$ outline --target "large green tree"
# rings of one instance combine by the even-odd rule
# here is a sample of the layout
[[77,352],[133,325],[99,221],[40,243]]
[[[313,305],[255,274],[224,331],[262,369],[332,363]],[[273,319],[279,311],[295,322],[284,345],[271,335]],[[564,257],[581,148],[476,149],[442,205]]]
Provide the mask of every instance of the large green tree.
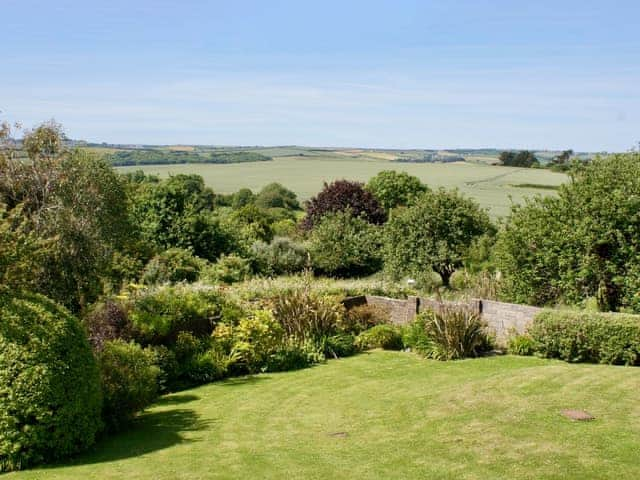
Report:
[[596,296],[601,310],[614,310],[625,307],[640,311],[640,153],[629,153],[597,158],[588,164],[578,166],[571,171],[571,182],[561,187],[556,198],[535,198],[520,206],[514,208],[499,236],[496,248],[496,259],[504,277],[502,291],[504,297],[513,301],[543,305],[563,302],[576,303],[588,297]]
[[387,210],[401,206],[406,206],[411,204],[422,194],[428,190],[428,187],[421,182],[420,179],[405,172],[399,172],[392,170],[385,170],[372,177],[366,185],[366,189],[373,194],[383,207]]
[[426,272],[435,271],[441,276],[444,285],[448,285],[449,278],[455,269],[461,266],[474,240],[479,237],[492,231],[493,227],[487,214],[476,202],[461,195],[457,190],[440,190],[426,192],[414,205],[401,211],[392,217],[385,227],[384,258],[386,270],[395,277],[406,275],[422,275]]
[[20,212],[20,221],[12,220],[25,234],[48,240],[46,253],[40,263],[41,273],[33,280],[34,288],[73,309],[81,308],[100,293],[102,276],[117,249],[127,242],[132,229],[128,221],[128,198],[123,180],[103,161],[84,151],[64,149],[62,130],[58,124],[48,122],[25,134],[23,148],[29,155],[28,162],[8,153],[0,156],[0,201],[8,212]]

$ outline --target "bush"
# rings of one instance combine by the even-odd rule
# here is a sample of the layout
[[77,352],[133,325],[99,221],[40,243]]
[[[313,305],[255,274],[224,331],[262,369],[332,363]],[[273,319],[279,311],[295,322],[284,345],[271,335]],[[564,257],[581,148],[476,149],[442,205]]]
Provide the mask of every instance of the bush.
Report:
[[141,348],[138,344],[125,342],[121,340],[113,340],[105,343],[98,357],[98,362],[100,367],[102,387],[104,396],[103,417],[105,424],[109,430],[119,430],[128,424],[138,412],[144,409],[154,401],[157,395],[159,368],[154,364],[155,356],[151,350]]
[[381,233],[378,227],[371,224],[362,217],[355,217],[350,210],[347,210],[328,214],[318,221],[310,235],[309,244],[309,250],[314,270],[326,275],[344,277],[365,276],[378,271],[382,268],[381,244]]
[[449,284],[450,288],[454,290],[461,291],[466,290],[470,288],[472,284],[472,279],[470,274],[465,270],[455,270],[452,274],[449,280]]
[[293,339],[289,339],[282,344],[275,352],[271,354],[264,369],[266,371],[274,372],[295,370],[307,367],[325,360],[325,356],[315,342],[309,341],[300,342]]
[[277,275],[297,273],[304,269],[308,260],[308,254],[306,249],[301,245],[294,242],[288,238],[275,237],[270,244],[263,242],[257,242],[253,244],[251,251],[257,272],[268,275]]
[[534,342],[536,352],[545,358],[557,358],[571,362],[591,362],[611,364],[640,365],[640,316],[623,314],[610,314],[589,312],[548,310],[539,313],[528,331]]
[[171,248],[153,257],[146,266],[142,276],[142,282],[148,285],[152,285],[164,283],[190,282],[198,280],[200,273],[206,262],[195,256],[188,250],[177,248]]
[[494,230],[486,212],[473,200],[464,197],[457,192],[440,189],[436,191],[428,191],[411,207],[402,210],[392,217],[385,227],[384,258],[386,270],[394,277],[398,278],[408,275],[414,276],[424,272],[436,271],[441,277],[444,285],[448,286],[451,273],[462,265],[475,239]]
[[533,339],[530,335],[527,334],[513,335],[508,341],[508,353],[516,355],[526,356],[530,356],[534,354],[535,348],[535,343]]
[[323,344],[323,352],[326,357],[342,358],[353,355],[358,352],[359,348],[356,344],[356,337],[350,333],[339,333],[325,338]]
[[425,192],[429,189],[420,180],[420,179],[405,172],[399,172],[386,170],[379,173],[370,179],[365,188],[371,192],[385,209],[388,210],[401,206],[406,206],[411,204]]
[[21,469],[37,463],[58,459],[85,449],[94,443],[95,437],[101,426],[100,413],[102,403],[99,372],[89,344],[80,322],[61,307],[42,296],[12,292],[10,296],[0,294],[0,472]]
[[319,295],[312,292],[307,288],[303,288],[284,294],[277,295],[273,300],[273,313],[278,322],[282,325],[287,336],[300,340],[312,339],[317,340],[325,336],[335,333],[345,308],[333,298]]
[[209,336],[217,322],[227,314],[236,315],[234,305],[224,298],[222,294],[211,288],[199,288],[183,286],[164,286],[141,292],[135,297],[131,305],[130,318],[132,323],[134,339],[143,345],[153,344],[170,346],[175,343],[180,332],[189,332],[198,337]]
[[356,340],[356,345],[363,349],[380,348],[388,350],[401,350],[403,347],[402,335],[397,327],[390,325],[377,325],[359,334]]
[[423,313],[418,316],[417,325],[423,329],[422,333],[414,332],[413,342],[418,350],[428,357],[439,360],[451,360],[477,356],[491,348],[491,341],[486,332],[486,326],[480,318],[479,314],[465,307],[442,306],[441,308]]
[[251,276],[251,268],[249,260],[233,254],[223,256],[214,264],[206,269],[203,273],[203,278],[210,282],[228,284],[230,284],[243,281]]
[[240,320],[237,325],[220,324],[213,333],[214,342],[234,355],[234,367],[240,367],[241,371],[252,373],[261,371],[268,363],[270,357],[278,350],[284,339],[284,332],[281,325],[277,322],[270,311],[266,310],[254,311],[251,316]]
[[377,325],[390,323],[390,314],[388,309],[378,305],[366,304],[354,307],[347,310],[338,325],[340,331],[357,334],[361,332]]
[[343,180],[339,180],[329,184],[325,184],[323,189],[318,195],[306,203],[306,215],[301,226],[306,230],[310,230],[327,214],[350,210],[354,217],[360,217],[373,224],[383,224],[387,219],[387,214],[376,198],[371,193],[364,189],[362,183]]
[[107,300],[93,306],[85,318],[83,322],[87,330],[89,340],[94,350],[98,351],[102,350],[105,342],[118,339],[129,340],[132,334],[132,326],[130,321],[125,306],[112,300]]

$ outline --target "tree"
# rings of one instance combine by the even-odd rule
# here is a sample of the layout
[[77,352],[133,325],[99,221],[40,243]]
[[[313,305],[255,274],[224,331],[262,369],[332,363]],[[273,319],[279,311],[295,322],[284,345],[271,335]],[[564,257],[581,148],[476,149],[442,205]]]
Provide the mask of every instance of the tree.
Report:
[[282,208],[290,210],[299,210],[300,206],[295,193],[278,183],[272,183],[265,186],[255,197],[255,203],[258,207],[267,209],[272,208]]
[[10,155],[0,155],[0,200],[9,212],[20,212],[20,222],[13,222],[30,235],[48,241],[46,253],[40,263],[41,274],[33,279],[34,289],[75,310],[84,306],[101,292],[101,276],[117,249],[127,242],[132,228],[128,221],[128,198],[123,180],[105,162],[86,152],[78,150],[68,151],[62,148],[62,128],[57,124],[45,123],[25,135],[24,146],[30,156],[28,163]]
[[577,303],[588,297],[596,297],[601,310],[614,310],[624,307],[640,312],[640,245],[637,240],[640,226],[640,153],[629,153],[598,158],[571,171],[571,182],[560,187],[557,198],[534,198],[522,206],[514,208],[498,238],[496,253],[498,265],[504,276],[502,295],[509,300],[540,305],[562,302]]
[[450,191],[440,190],[426,192],[414,205],[399,212],[385,226],[384,258],[386,270],[396,278],[406,275],[419,275],[429,271],[436,271],[442,278],[443,284],[447,285],[452,272],[462,264],[474,240],[479,237],[492,231],[493,227],[487,213],[474,201],[464,197],[455,190]]
[[428,190],[428,187],[421,182],[417,177],[410,175],[405,172],[398,172],[391,170],[385,170],[370,179],[365,188],[373,194],[383,207],[388,211],[399,206],[405,206],[409,205],[417,199],[422,194]]
[[367,275],[380,270],[382,266],[380,227],[371,224],[362,217],[356,217],[349,210],[326,214],[314,228],[311,234],[309,242],[309,250],[313,267],[317,271],[324,274],[342,277],[349,277]]
[[195,175],[177,175],[158,183],[144,182],[139,184],[132,207],[132,218],[140,225],[144,238],[159,249],[178,248],[190,249],[196,256],[214,261],[223,253],[228,253],[232,240],[213,214],[213,209],[215,198],[213,191],[205,186],[202,177]]
[[499,158],[502,165],[515,167],[530,168],[539,165],[539,161],[533,152],[527,150],[523,150],[518,152],[508,151],[502,151]]
[[379,225],[387,221],[387,214],[373,194],[363,188],[363,183],[342,180],[338,180],[330,184],[325,183],[322,191],[308,202],[306,206],[306,216],[301,225],[306,230],[312,229],[326,214],[350,210],[353,216],[362,218],[370,223]]

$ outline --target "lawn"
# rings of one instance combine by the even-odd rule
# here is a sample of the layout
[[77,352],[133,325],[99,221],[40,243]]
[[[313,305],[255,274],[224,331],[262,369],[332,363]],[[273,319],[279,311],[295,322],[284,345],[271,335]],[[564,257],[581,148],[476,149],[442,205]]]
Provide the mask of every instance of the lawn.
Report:
[[[35,479],[215,479],[220,478],[255,479],[360,479],[365,478],[428,479],[640,479],[640,368],[569,364],[532,358],[507,356],[444,363],[424,360],[412,354],[378,351],[299,371],[234,379],[167,396],[140,418],[133,429],[98,443],[94,450],[64,465],[5,475],[10,480]],[[574,422],[559,414],[565,408],[585,409],[597,418],[589,422]]]
[[389,169],[408,172],[432,187],[456,188],[475,199],[495,217],[506,215],[512,202],[521,202],[525,196],[554,194],[552,190],[520,187],[516,185],[546,185],[557,186],[567,180],[567,176],[544,169],[527,169],[487,165],[480,163],[395,163],[368,154],[354,158],[334,152],[318,152],[310,156],[280,156],[269,162],[243,163],[225,165],[205,164],[193,164],[122,167],[120,171],[133,171],[138,169],[165,177],[171,174],[185,173],[201,175],[207,185],[219,193],[232,193],[245,186],[256,191],[268,183],[278,181],[294,191],[300,199],[306,200],[321,190],[323,182],[343,178],[365,182],[382,170]]

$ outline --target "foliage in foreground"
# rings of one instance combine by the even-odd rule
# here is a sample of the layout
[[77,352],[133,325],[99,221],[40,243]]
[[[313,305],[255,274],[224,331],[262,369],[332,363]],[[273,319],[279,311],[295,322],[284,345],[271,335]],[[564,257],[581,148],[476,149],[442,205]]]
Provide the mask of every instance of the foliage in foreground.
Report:
[[92,445],[101,426],[100,415],[102,400],[98,369],[85,334],[78,320],[61,307],[40,295],[13,294],[0,294],[0,472],[25,468],[31,465],[60,458],[83,450]]

